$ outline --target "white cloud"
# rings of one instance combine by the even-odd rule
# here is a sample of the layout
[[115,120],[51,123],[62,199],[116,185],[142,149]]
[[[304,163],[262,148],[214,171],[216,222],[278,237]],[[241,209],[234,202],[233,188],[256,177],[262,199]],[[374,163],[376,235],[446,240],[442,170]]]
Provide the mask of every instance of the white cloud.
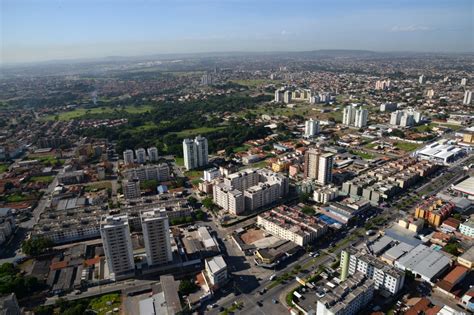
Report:
[[432,28],[427,26],[421,25],[415,25],[401,26],[395,25],[397,26],[393,26],[391,29],[392,32],[423,32],[435,30]]
[[282,30],[281,33],[282,36],[285,36],[292,35],[292,33],[288,31],[284,30]]

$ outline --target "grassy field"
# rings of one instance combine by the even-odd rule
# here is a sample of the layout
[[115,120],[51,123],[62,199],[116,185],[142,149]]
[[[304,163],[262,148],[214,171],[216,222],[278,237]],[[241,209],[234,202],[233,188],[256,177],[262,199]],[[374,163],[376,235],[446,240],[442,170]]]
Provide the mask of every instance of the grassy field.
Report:
[[184,158],[178,157],[175,158],[175,163],[179,166],[184,166]]
[[195,170],[190,170],[188,171],[187,171],[183,174],[186,176],[191,180],[202,178],[203,174],[203,171]]
[[247,151],[250,147],[251,146],[246,145],[242,145],[244,146],[241,146],[233,148],[233,152],[235,153]]
[[226,128],[224,126],[220,126],[218,127],[203,127],[191,129],[186,129],[179,132],[173,132],[180,138],[187,138],[199,135],[203,135],[209,133]]
[[[145,105],[143,106],[139,106],[113,107],[103,107],[87,109],[85,108],[77,108],[71,111],[62,112],[57,114],[58,120],[65,121],[79,118],[87,113],[94,114],[111,113],[117,110],[124,110],[130,113],[142,113],[150,110],[153,107],[149,105]],[[45,120],[55,120],[56,115],[49,115],[42,118]]]
[[85,187],[85,191],[89,192],[92,191],[98,191],[106,189],[112,189],[112,183],[108,181],[102,181],[100,182],[96,182],[89,184],[86,186]]
[[95,314],[104,315],[108,312],[112,312],[114,308],[120,308],[121,304],[121,300],[120,295],[119,293],[114,293],[105,295],[102,296],[94,299],[90,302],[89,307],[97,313]]
[[46,183],[48,184],[50,183],[54,180],[54,176],[34,176],[29,179],[30,182],[42,183]]
[[421,144],[407,142],[403,142],[397,141],[399,142],[394,143],[395,146],[401,150],[408,152],[413,151],[423,145]]
[[375,156],[375,155],[368,153],[367,153],[360,151],[350,150],[350,153],[358,156],[362,158],[363,159],[370,160],[374,158]]
[[13,193],[15,194],[11,194],[4,197],[5,201],[8,202],[14,203],[15,202],[20,202],[25,201],[30,199],[32,199],[27,196],[20,193]]

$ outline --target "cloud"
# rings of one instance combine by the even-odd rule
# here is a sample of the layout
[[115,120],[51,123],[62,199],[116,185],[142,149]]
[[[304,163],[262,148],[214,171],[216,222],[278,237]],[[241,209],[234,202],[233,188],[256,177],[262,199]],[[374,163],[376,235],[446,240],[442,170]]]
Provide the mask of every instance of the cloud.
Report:
[[284,30],[282,30],[281,33],[282,36],[285,36],[292,35],[292,33],[288,31]]
[[397,26],[393,26],[391,29],[392,32],[423,32],[435,30],[432,28],[427,26],[421,25],[415,25],[401,26],[395,25]]

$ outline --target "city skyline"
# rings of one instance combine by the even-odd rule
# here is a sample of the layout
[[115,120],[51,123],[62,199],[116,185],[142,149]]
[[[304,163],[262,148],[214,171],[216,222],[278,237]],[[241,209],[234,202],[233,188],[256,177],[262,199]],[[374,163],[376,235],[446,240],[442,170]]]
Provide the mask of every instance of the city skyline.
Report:
[[299,1],[292,3],[293,13],[288,15],[289,7],[282,2],[259,1],[255,3],[248,1],[197,2],[143,1],[137,2],[121,1],[113,4],[109,1],[50,1],[40,2],[32,0],[16,1],[5,0],[2,4],[2,64],[68,59],[97,58],[109,56],[136,56],[169,53],[238,52],[301,51],[325,49],[349,49],[383,51],[454,52],[472,52],[473,32],[471,14],[473,4],[469,1],[409,1],[385,2],[367,1],[355,4],[348,1],[341,1],[335,4],[327,1]]

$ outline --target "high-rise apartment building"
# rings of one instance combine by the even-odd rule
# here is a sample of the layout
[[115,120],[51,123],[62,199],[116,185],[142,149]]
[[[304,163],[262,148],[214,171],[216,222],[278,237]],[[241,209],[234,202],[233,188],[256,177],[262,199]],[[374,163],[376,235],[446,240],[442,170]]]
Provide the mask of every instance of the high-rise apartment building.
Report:
[[146,163],[146,150],[144,148],[140,148],[135,150],[135,153],[137,161],[138,164],[142,164]]
[[389,80],[378,80],[377,82],[376,80],[375,89],[378,90],[384,90],[390,88],[391,84],[391,81]]
[[123,192],[125,199],[133,199],[138,198],[141,196],[140,185],[140,181],[137,179],[134,179],[130,180],[123,180],[122,182],[122,186]]
[[152,180],[162,181],[166,181],[170,179],[170,167],[165,163],[155,165],[144,165],[124,170],[122,172],[123,177],[129,180],[138,179],[139,181]]
[[426,79],[424,75],[420,75],[418,82],[419,80],[419,84],[424,84],[426,81]]
[[462,78],[461,81],[461,86],[466,86],[467,84],[467,78]]
[[328,184],[332,181],[333,155],[332,153],[323,153],[318,149],[310,149],[305,153],[304,170],[304,174],[305,178],[315,179],[319,184],[324,185]]
[[420,112],[415,111],[412,109],[402,110],[398,110],[392,113],[390,117],[390,124],[396,126],[406,127],[415,125],[416,124],[421,122],[422,118],[422,116]]
[[133,272],[135,267],[134,262],[132,243],[130,234],[128,218],[125,214],[121,216],[108,216],[102,219],[100,226],[100,232],[103,244],[104,251],[109,271],[113,279],[115,279],[121,275]]
[[304,136],[308,138],[312,138],[313,137],[319,133],[319,129],[320,125],[319,121],[315,120],[311,119],[306,121],[305,124],[305,132]]
[[208,143],[206,138],[199,136],[197,136],[194,140],[190,139],[183,139],[183,149],[184,163],[187,170],[190,170],[195,168],[204,166],[208,164]]
[[287,104],[291,102],[292,98],[292,91],[291,91],[288,90],[284,92],[284,99],[283,97],[284,103],[286,103]]
[[166,264],[172,261],[172,253],[169,226],[169,220],[166,214],[158,209],[152,209],[154,210],[143,211],[140,216],[146,253],[147,262],[149,266]]
[[148,158],[150,162],[154,162],[158,161],[159,157],[158,153],[158,149],[155,147],[151,147],[147,149],[148,157]]
[[472,91],[465,91],[463,101],[463,105],[470,105],[472,101]]
[[354,126],[358,128],[361,128],[367,126],[368,116],[368,110],[366,109],[359,109],[355,111],[355,115]]
[[275,92],[274,102],[275,101],[277,103],[281,103],[283,102],[284,94],[284,89],[277,89]]
[[123,156],[124,162],[125,165],[129,165],[134,163],[134,154],[133,150],[128,149],[123,152]]
[[343,109],[343,124],[349,126],[354,126],[358,128],[361,128],[367,126],[368,116],[368,111],[365,109],[358,109],[351,105],[348,106]]

